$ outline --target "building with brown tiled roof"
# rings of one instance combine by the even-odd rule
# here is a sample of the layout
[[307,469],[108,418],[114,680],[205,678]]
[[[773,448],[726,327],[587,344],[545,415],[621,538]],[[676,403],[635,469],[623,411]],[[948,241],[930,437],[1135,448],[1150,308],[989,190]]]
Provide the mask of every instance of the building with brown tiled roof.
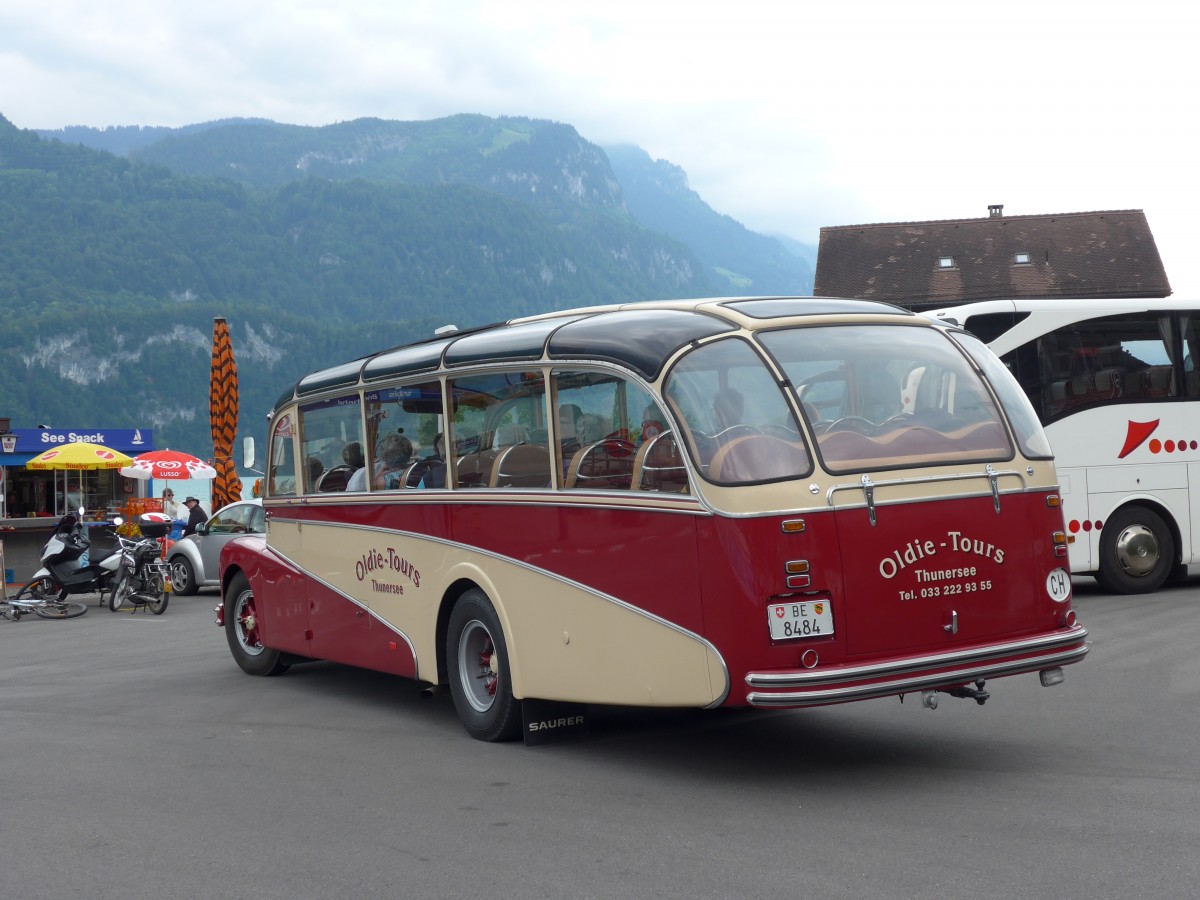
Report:
[[987,218],[825,227],[821,229],[814,288],[814,295],[872,299],[911,308],[937,307],[978,300],[1023,297],[1167,297],[1172,291],[1146,218],[1142,210],[1126,210],[1004,217],[1002,205],[992,205]]

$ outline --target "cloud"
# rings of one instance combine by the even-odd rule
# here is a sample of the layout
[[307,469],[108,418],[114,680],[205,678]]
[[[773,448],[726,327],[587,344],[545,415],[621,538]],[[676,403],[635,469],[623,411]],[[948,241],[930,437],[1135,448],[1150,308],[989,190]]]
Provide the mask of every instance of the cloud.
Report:
[[1196,96],[1186,5],[1147,0],[1139,4],[1013,1],[998,7],[949,2],[827,4],[756,2],[733,7],[621,0],[585,7],[546,0],[518,0],[506,4],[449,0],[436,5],[364,0],[349,6],[328,0],[190,5],[118,0],[105,4],[11,0],[0,7],[0,84],[23,86],[6,94],[0,112],[20,127],[53,128],[68,125],[179,125],[241,115],[314,126],[357,118],[428,119],[464,112],[552,119],[573,125],[589,140],[602,144],[632,143],[685,169],[693,187],[710,205],[753,228],[815,243],[821,225],[984,216],[989,203],[1004,203],[1009,214],[1145,208],[1177,292],[1200,289],[1200,263],[1192,263],[1196,232],[1189,204],[1191,126]]

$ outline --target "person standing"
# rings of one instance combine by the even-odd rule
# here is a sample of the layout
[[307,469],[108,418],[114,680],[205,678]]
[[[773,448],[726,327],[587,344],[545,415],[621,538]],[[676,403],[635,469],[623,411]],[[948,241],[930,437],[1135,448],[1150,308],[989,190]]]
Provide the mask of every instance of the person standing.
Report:
[[174,499],[173,489],[169,488],[165,488],[162,495],[163,513],[169,517],[172,521],[180,519],[182,515],[179,504]]
[[183,531],[184,537],[195,533],[197,528],[206,522],[207,518],[197,498],[189,496],[184,500],[184,505],[189,511],[187,523]]

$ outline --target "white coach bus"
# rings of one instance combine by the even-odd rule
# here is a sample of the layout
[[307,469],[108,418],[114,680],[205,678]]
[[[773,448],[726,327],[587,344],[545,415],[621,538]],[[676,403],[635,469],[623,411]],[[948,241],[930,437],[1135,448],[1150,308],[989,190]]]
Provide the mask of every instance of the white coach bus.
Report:
[[1071,542],[1068,561],[1074,574],[1092,574],[1107,591],[1141,594],[1186,577],[1188,564],[1200,563],[1200,490],[1192,490],[1200,477],[1200,385],[1195,367],[1200,304],[1172,299],[1023,299],[980,302],[933,312],[933,318],[958,323],[984,341],[1006,363],[1036,408],[1054,452]]

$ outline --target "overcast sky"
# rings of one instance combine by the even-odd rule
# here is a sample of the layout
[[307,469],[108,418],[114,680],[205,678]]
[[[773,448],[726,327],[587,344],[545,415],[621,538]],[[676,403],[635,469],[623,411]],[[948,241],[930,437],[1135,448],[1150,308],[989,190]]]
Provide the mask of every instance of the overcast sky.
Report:
[[1187,2],[1042,0],[989,3],[853,0],[716,3],[609,0],[588,4],[548,0],[406,2],[402,0],[215,0],[194,4],[141,0],[0,0],[0,112],[18,127],[44,129],[75,125],[182,125],[242,115],[313,126],[365,117],[418,121],[464,112],[552,119],[573,125],[584,138],[602,145],[630,143],[683,168],[704,201],[756,231],[785,234],[815,245],[820,226],[986,216],[988,204],[1003,203],[1007,215],[1143,208],[1176,295],[1200,299],[1197,159],[1200,71],[1194,11]]

